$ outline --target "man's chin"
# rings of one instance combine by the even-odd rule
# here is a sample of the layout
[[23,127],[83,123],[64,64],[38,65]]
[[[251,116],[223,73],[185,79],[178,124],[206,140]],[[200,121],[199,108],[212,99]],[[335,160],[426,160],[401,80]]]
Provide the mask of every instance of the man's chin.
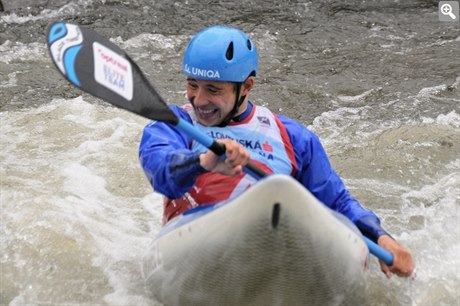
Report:
[[197,118],[200,124],[204,126],[218,126],[221,122],[220,123],[220,118],[202,118],[201,116],[197,116],[199,117]]
[[203,126],[209,127],[213,126],[217,126],[221,123],[219,122],[210,122],[200,121],[199,119],[200,124]]

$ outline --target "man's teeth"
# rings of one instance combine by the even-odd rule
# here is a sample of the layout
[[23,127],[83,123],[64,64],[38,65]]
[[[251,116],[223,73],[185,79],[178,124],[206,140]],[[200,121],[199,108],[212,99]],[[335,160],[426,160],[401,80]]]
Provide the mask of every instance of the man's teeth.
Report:
[[214,112],[214,110],[201,110],[202,113],[206,114],[210,114]]

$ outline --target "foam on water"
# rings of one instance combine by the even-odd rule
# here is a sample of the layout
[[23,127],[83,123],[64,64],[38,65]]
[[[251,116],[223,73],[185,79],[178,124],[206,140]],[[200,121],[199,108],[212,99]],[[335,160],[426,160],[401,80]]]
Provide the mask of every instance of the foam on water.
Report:
[[[2,290],[3,300],[11,300],[11,305],[21,305],[25,303],[106,303],[112,305],[152,305],[156,303],[143,288],[139,264],[151,239],[161,226],[161,196],[152,192],[140,169],[137,159],[137,149],[140,133],[146,121],[122,111],[88,103],[80,97],[70,100],[58,99],[38,108],[0,114],[3,132],[0,138],[1,151],[2,191],[1,262],[4,275],[12,281]],[[360,177],[351,175],[356,171],[346,172],[346,183],[361,201],[378,213],[386,227],[402,243],[414,252],[417,265],[417,276],[412,280],[395,279],[388,281],[383,278],[374,259],[370,270],[368,288],[372,305],[409,303],[414,305],[455,304],[456,291],[459,285],[459,204],[460,164],[455,152],[445,157],[444,168],[434,169],[429,174],[409,182],[396,180],[394,174],[386,176],[360,170]],[[459,115],[455,111],[401,126],[398,122],[377,127],[368,123],[360,123],[368,107],[362,106],[355,108],[344,108],[324,114],[314,122],[313,128],[325,136],[327,149],[332,149],[355,143],[360,147],[374,147],[388,153],[381,159],[374,153],[370,153],[377,169],[381,168],[381,174],[389,170],[384,167],[411,168],[416,167],[403,158],[401,166],[392,164],[416,149],[411,144],[423,142],[430,143],[421,147],[433,154],[439,149],[448,148],[458,152],[456,144],[439,147],[435,140],[446,135],[459,136]],[[417,133],[426,129],[435,134],[431,139]],[[338,140],[334,133],[336,128],[343,137]],[[394,159],[390,155],[400,151],[402,155]],[[346,162],[337,166],[341,170],[348,167]],[[391,159],[392,165],[385,165],[385,159]],[[352,123],[343,129],[342,124],[347,121]],[[352,160],[354,150],[347,152]],[[363,168],[374,169],[367,164]],[[427,126],[418,130],[420,124]]]
[[[17,61],[35,61],[38,59],[40,59],[36,56],[46,54],[46,45],[41,43],[32,43],[26,44],[19,42],[12,42],[7,39],[0,47],[0,62],[7,64]],[[49,62],[48,58],[41,56],[43,61]]]
[[31,303],[108,303],[112,305],[144,305],[153,303],[144,291],[140,271],[140,261],[153,233],[159,229],[161,217],[161,196],[152,193],[149,185],[144,178],[137,161],[137,147],[140,133],[146,121],[122,111],[89,104],[80,97],[72,100],[57,100],[36,109],[1,113],[2,134],[0,140],[3,149],[0,154],[2,186],[1,200],[2,206],[1,246],[2,250],[2,277],[12,281],[2,289],[2,301],[11,301],[11,305],[21,305]]
[[5,81],[0,83],[0,88],[4,88],[13,87],[17,85],[17,81],[16,74],[15,72],[8,74],[8,80]]
[[83,0],[78,0],[77,2],[73,1],[57,9],[44,9],[40,14],[34,15],[29,14],[28,16],[19,16],[15,13],[3,14],[0,17],[0,21],[9,24],[23,24],[29,22],[33,22],[39,20],[45,19],[47,20],[58,19],[63,16],[70,15],[76,15],[79,11],[93,1]]
[[458,301],[458,289],[460,285],[459,271],[460,261],[460,249],[458,241],[460,241],[460,230],[458,226],[460,219],[460,199],[458,187],[460,180],[460,164],[458,159],[453,161],[451,166],[456,167],[456,171],[443,176],[439,176],[433,184],[428,184],[417,190],[412,190],[402,194],[403,210],[406,216],[408,232],[404,233],[404,238],[409,246],[417,250],[417,262],[418,266],[415,284],[412,295],[413,304],[420,305],[455,305]]
[[[460,101],[458,97],[448,95],[448,85],[438,85],[421,89],[418,94],[388,104],[388,108],[395,108],[394,112],[403,115],[392,120],[380,120],[372,118],[373,106],[362,105],[362,101],[371,91],[354,96],[338,98],[348,106],[329,111],[316,118],[310,128],[320,135],[336,169],[345,178],[345,183],[360,202],[376,212],[381,218],[382,222],[394,237],[413,252],[417,267],[416,277],[410,281],[396,278],[390,282],[383,280],[376,265],[371,270],[368,289],[372,298],[371,305],[398,305],[402,304],[423,305],[454,305],[459,303],[458,289],[460,285],[460,189],[460,158],[460,117],[458,111],[452,109],[432,117],[415,114],[411,115],[411,105],[437,108],[436,102],[443,103],[448,100]],[[456,82],[450,86],[457,87],[458,77]]]

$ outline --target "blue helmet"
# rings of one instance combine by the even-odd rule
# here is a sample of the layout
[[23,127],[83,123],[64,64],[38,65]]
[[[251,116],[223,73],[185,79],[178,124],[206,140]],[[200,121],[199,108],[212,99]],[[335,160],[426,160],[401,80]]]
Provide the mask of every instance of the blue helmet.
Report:
[[258,56],[256,48],[254,44],[248,36],[240,30],[224,26],[213,26],[203,30],[194,36],[188,45],[184,56],[182,72],[193,78],[205,80],[224,81],[242,83],[251,75],[256,75],[258,68]]

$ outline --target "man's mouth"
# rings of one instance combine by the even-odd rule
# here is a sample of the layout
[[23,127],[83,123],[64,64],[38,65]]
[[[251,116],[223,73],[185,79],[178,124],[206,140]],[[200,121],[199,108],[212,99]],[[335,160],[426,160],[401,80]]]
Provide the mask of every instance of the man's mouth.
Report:
[[201,117],[208,120],[213,118],[213,117],[217,115],[219,110],[216,108],[199,108],[197,109],[200,116]]
[[209,114],[213,113],[217,111],[216,109],[200,109],[200,111],[204,114]]

